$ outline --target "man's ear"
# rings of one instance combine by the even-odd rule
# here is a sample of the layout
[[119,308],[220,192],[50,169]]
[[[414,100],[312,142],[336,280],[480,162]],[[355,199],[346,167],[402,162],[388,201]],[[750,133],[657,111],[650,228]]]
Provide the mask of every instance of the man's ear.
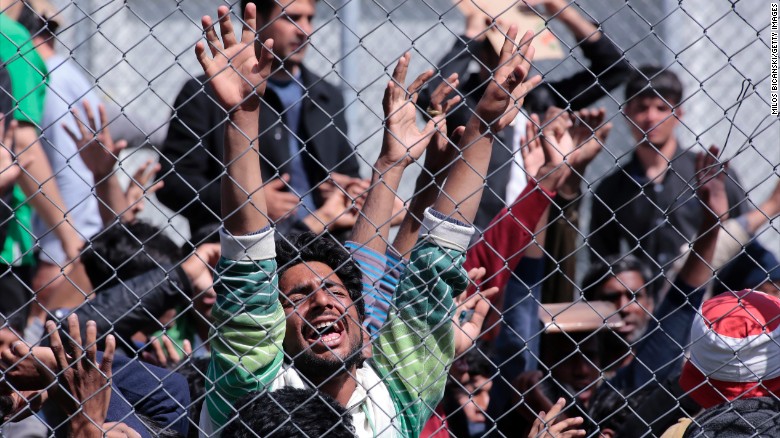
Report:
[[600,437],[605,438],[614,438],[616,434],[615,433],[612,429],[608,428],[604,428],[606,429],[602,429],[601,432]]
[[678,104],[677,105],[674,109],[674,113],[677,119],[681,121],[683,118],[685,112],[682,106],[683,105]]

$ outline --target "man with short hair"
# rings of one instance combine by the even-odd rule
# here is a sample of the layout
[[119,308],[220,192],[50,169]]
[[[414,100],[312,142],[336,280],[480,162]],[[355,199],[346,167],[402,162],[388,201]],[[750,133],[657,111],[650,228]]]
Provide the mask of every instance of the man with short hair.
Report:
[[[692,184],[695,179],[695,153],[679,144],[675,131],[682,119],[683,88],[681,81],[673,72],[654,66],[643,66],[629,76],[626,86],[626,102],[623,106],[623,112],[628,122],[636,145],[630,160],[605,178],[596,189],[591,211],[590,234],[586,240],[593,251],[592,260],[612,255],[624,255],[630,253],[639,256],[655,274],[670,267],[680,254],[680,249],[688,244],[696,234],[701,218],[699,206],[695,200]],[[739,186],[735,174],[731,171],[726,186],[731,217],[736,217],[743,213],[746,194]]]
[[[355,222],[334,223],[334,212],[324,208],[328,199],[339,191],[316,190],[331,177],[344,188],[359,181],[359,163],[348,139],[343,99],[339,90],[302,65],[314,29],[312,23],[316,10],[316,0],[241,0],[242,11],[249,2],[257,5],[259,35],[262,40],[271,38],[275,40],[273,74],[269,79],[260,119],[261,168],[267,178],[265,189],[269,215],[281,234],[306,231],[345,231]],[[215,230],[220,220],[219,178],[223,172],[222,147],[227,113],[219,107],[211,83],[202,75],[185,83],[173,106],[174,111],[167,137],[163,146],[161,162],[165,185],[157,194],[161,202],[188,218],[193,236]]]

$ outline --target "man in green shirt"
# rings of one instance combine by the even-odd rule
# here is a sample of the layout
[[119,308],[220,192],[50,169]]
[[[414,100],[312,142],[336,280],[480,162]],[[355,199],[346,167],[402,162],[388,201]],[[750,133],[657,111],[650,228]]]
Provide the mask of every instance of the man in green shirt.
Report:
[[[19,123],[14,140],[14,152],[23,170],[14,190],[11,206],[15,214],[15,219],[9,223],[7,236],[0,253],[0,266],[6,266],[0,279],[5,293],[22,293],[25,301],[29,300],[29,287],[43,286],[51,282],[52,278],[33,282],[32,275],[34,236],[30,235],[32,206],[60,239],[66,254],[72,259],[77,256],[83,243],[81,238],[67,222],[67,214],[47,158],[39,141],[40,124],[43,114],[47,72],[45,64],[31,43],[31,35],[14,19],[25,3],[11,0],[0,0],[0,33],[0,61],[5,64],[11,79],[12,95],[14,102],[13,117]],[[0,309],[5,312],[11,312],[17,315],[26,313],[20,309]],[[47,297],[43,295],[38,299],[45,302]],[[69,268],[70,274],[79,273]],[[60,283],[71,284],[67,280]],[[55,275],[59,275],[59,266]],[[8,266],[14,267],[10,272]]]

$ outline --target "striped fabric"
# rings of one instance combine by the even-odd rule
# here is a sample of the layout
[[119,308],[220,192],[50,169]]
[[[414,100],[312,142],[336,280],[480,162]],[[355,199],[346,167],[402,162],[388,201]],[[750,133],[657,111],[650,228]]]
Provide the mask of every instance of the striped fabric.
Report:
[[363,294],[365,303],[366,317],[363,324],[373,339],[378,335],[379,330],[387,319],[394,292],[406,267],[405,261],[390,251],[383,256],[371,249],[353,242],[349,241],[344,245],[352,255],[354,260],[360,268],[363,275]]
[[[451,319],[455,307],[453,297],[464,290],[469,280],[462,266],[465,256],[462,251],[440,246],[437,239],[461,242],[474,230],[469,227],[439,227],[448,235],[436,236],[434,231],[413,249],[410,263],[401,280],[387,319],[373,343],[373,359],[367,366],[373,370],[367,375],[378,375],[383,383],[377,395],[389,393],[389,403],[380,403],[381,397],[372,397],[372,390],[363,401],[372,410],[392,419],[392,424],[374,431],[355,421],[359,437],[386,436],[417,437],[432,411],[443,397],[447,373],[454,355],[454,336]],[[274,382],[294,382],[298,373],[285,366],[282,345],[285,328],[285,316],[279,301],[278,282],[272,250],[265,257],[255,252],[253,261],[221,259],[217,267],[221,277],[215,285],[218,297],[213,313],[216,329],[211,332],[212,356],[208,374],[206,402],[201,423],[204,436],[214,436],[234,413],[233,402],[249,392],[275,388]],[[243,247],[254,247],[243,235]],[[265,233],[254,237],[259,241],[269,237]],[[359,407],[349,406],[351,412],[365,411]]]

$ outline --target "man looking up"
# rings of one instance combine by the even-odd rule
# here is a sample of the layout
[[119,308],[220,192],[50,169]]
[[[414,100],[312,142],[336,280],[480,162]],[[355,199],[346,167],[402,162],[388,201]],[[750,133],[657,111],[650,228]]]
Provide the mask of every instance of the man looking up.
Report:
[[[263,101],[260,122],[261,167],[267,182],[265,188],[269,216],[281,234],[311,230],[319,233],[325,223],[331,231],[346,231],[354,222],[331,223],[344,209],[344,205],[337,213],[325,208],[327,199],[339,195],[340,190],[323,190],[333,184],[320,185],[330,179],[345,189],[356,184],[360,186],[358,161],[348,140],[343,100],[338,90],[302,65],[308,46],[310,36],[314,30],[312,23],[316,10],[316,0],[241,0],[242,11],[249,2],[257,5],[259,40],[274,39],[272,72]],[[157,195],[163,203],[188,218],[193,235],[215,230],[219,221],[220,201],[218,180],[223,172],[222,147],[227,113],[218,105],[212,84],[203,76],[187,81],[175,102],[173,118],[163,147],[162,172],[166,184]]]
[[[455,348],[452,320],[455,310],[454,297],[464,291],[469,279],[462,267],[481,195],[478,182],[483,180],[489,163],[493,136],[514,119],[526,93],[541,79],[525,80],[534,52],[529,46],[533,33],[527,32],[518,51],[513,43],[518,30],[510,28],[495,75],[462,135],[459,157],[452,165],[442,193],[425,213],[423,236],[412,253],[408,267],[396,291],[390,315],[372,345],[370,364],[363,361],[363,313],[361,275],[347,253],[325,239],[308,234],[292,239],[295,251],[281,251],[277,261],[272,228],[268,219],[263,179],[258,157],[264,149],[258,121],[271,70],[273,39],[265,39],[256,59],[254,47],[256,19],[255,4],[246,7],[241,42],[237,41],[225,6],[218,8],[221,42],[209,16],[201,20],[213,58],[206,54],[206,45],[199,41],[195,51],[230,121],[225,130],[224,155],[226,174],[222,177],[221,200],[224,229],[220,232],[222,256],[216,268],[221,278],[215,285],[217,299],[206,402],[200,424],[204,436],[220,431],[237,413],[236,401],[249,392],[275,390],[285,386],[318,388],[348,409],[359,437],[389,436],[418,437],[432,410],[440,402]],[[421,156],[443,115],[428,122],[422,131],[415,125],[417,93],[434,72],[425,72],[406,88],[409,54],[400,58],[384,96],[385,130],[381,154],[374,168],[374,182],[355,232],[357,242],[384,254],[392,209],[393,189],[399,184],[405,168]]]

